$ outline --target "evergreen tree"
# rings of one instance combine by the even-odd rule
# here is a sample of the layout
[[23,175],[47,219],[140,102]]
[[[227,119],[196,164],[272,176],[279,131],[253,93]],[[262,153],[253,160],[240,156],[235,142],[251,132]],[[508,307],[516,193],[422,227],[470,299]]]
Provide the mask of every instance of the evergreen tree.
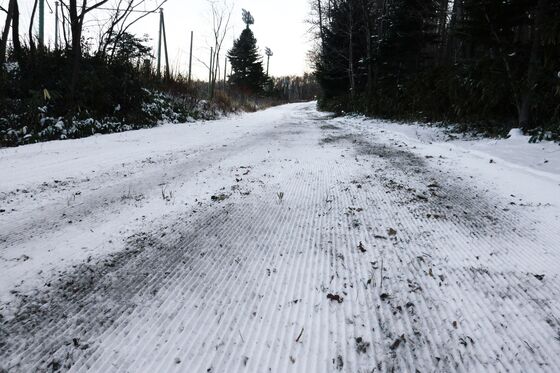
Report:
[[257,41],[252,31],[249,26],[255,21],[248,11],[243,10],[243,19],[246,24],[245,28],[238,39],[234,43],[232,48],[228,53],[228,57],[230,61],[232,70],[229,80],[231,86],[246,94],[257,93],[261,92],[266,81],[266,77],[264,73],[262,58],[259,53],[257,46]]
[[381,53],[383,57],[383,64],[390,66],[396,71],[397,75],[402,74],[409,75],[418,72],[424,67],[433,63],[433,47],[436,42],[437,16],[435,0],[395,0],[388,3],[386,16],[388,20],[384,38],[381,43]]

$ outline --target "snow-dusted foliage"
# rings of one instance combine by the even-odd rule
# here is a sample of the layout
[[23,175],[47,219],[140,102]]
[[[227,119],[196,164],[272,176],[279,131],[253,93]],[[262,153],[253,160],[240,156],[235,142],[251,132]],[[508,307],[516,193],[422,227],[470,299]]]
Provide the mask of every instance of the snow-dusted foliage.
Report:
[[53,140],[61,140],[85,137],[97,134],[103,134],[127,131],[136,129],[153,127],[165,123],[185,123],[197,120],[212,120],[227,115],[230,110],[218,106],[217,104],[191,97],[179,97],[164,93],[145,90],[148,98],[143,102],[141,110],[142,112],[137,121],[133,122],[128,122],[118,115],[120,108],[118,103],[115,108],[115,116],[96,118],[86,113],[80,113],[71,119],[54,116],[50,114],[48,105],[36,108],[36,115],[20,114],[13,114],[7,117],[0,118],[0,146],[14,146],[31,143]]

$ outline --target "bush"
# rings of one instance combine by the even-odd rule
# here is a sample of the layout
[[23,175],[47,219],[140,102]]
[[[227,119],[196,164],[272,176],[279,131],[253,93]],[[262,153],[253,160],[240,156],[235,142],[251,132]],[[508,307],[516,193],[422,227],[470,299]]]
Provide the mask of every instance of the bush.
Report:
[[69,97],[69,73],[71,66],[70,56],[62,51],[34,51],[24,50],[17,60],[12,57],[0,72],[0,146],[12,146],[43,141],[84,137],[99,133],[109,133],[154,126],[162,122],[187,122],[200,119],[209,120],[236,110],[235,105],[225,94],[219,93],[214,102],[210,103],[201,99],[207,91],[207,83],[197,82],[189,84],[180,76],[163,82],[155,76],[150,69],[140,69],[127,59],[117,59],[109,63],[105,58],[85,55],[82,60],[80,76],[74,98]]

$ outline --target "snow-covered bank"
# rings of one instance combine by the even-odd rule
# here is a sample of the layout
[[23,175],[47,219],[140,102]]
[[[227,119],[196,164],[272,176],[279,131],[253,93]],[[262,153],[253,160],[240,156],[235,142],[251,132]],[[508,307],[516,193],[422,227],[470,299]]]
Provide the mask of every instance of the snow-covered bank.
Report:
[[536,143],[529,143],[530,137],[514,133],[510,138],[504,139],[474,138],[464,135],[450,134],[444,128],[427,126],[422,124],[404,124],[358,117],[334,119],[342,126],[349,126],[367,136],[371,135],[387,141],[401,141],[415,147],[415,151],[425,156],[443,156],[452,161],[451,167],[459,172],[469,170],[471,175],[491,181],[505,193],[514,193],[521,194],[535,203],[560,203],[560,147],[558,143],[547,141]]
[[[330,119],[311,103],[284,106],[230,120],[185,126],[172,126],[95,138],[11,149],[0,160],[0,170],[11,165],[39,164],[3,183],[0,202],[9,207],[0,216],[0,315],[0,367],[14,372],[65,370],[71,371],[314,372],[428,371],[439,372],[554,372],[560,364],[560,209],[557,173],[508,162],[489,150],[469,148],[479,142],[441,141],[419,128],[345,118]],[[548,162],[560,161],[553,154]]]
[[509,138],[501,139],[496,139],[451,133],[445,128],[415,123],[406,124],[382,120],[378,120],[361,117],[342,117],[334,120],[344,123],[362,126],[379,132],[386,131],[393,134],[397,133],[420,142],[429,144],[438,143],[444,143],[457,146],[472,151],[478,151],[496,159],[502,159],[513,165],[524,167],[533,171],[543,171],[550,174],[560,175],[560,164],[558,160],[560,156],[560,144],[550,141],[546,141],[535,143],[530,143],[531,136],[519,134],[519,130],[512,130]]

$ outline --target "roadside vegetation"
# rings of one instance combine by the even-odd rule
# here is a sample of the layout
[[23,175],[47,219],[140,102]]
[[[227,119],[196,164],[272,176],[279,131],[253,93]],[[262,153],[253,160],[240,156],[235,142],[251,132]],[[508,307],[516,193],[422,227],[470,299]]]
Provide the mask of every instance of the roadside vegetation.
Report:
[[[256,37],[249,38],[249,49],[233,50],[230,58],[235,58],[242,63],[232,63],[232,72],[224,79],[220,79],[218,58],[224,37],[228,31],[227,24],[233,8],[219,8],[216,2],[210,3],[212,16],[224,26],[214,31],[216,42],[212,57],[214,63],[209,66],[209,81],[191,79],[188,73],[162,68],[148,44],[148,37],[129,32],[130,26],[147,14],[157,13],[165,1],[154,1],[154,8],[137,16],[136,8],[145,4],[146,0],[133,0],[121,1],[116,9],[106,11],[107,1],[85,1],[83,6],[77,5],[75,0],[61,1],[60,9],[64,27],[56,44],[47,46],[32,31],[29,40],[23,40],[19,27],[20,19],[17,0],[10,0],[7,9],[1,9],[6,17],[0,43],[0,146],[13,146],[43,141],[85,137],[93,134],[118,132],[154,126],[164,122],[188,122],[198,120],[208,120],[239,111],[253,111],[276,104],[314,99],[318,92],[313,76],[271,78],[263,72],[263,59],[256,44]],[[99,27],[99,38],[95,40],[83,38],[84,20],[96,11],[108,13],[111,21]],[[244,62],[256,67],[257,75],[244,76],[240,73],[245,67]],[[248,25],[236,44],[248,44],[244,34],[252,34]],[[244,11],[244,17],[252,17],[249,12]],[[34,24],[35,10],[30,23]]]

